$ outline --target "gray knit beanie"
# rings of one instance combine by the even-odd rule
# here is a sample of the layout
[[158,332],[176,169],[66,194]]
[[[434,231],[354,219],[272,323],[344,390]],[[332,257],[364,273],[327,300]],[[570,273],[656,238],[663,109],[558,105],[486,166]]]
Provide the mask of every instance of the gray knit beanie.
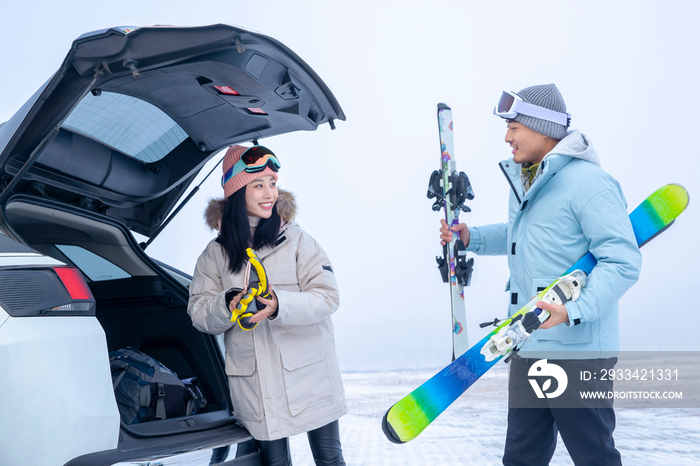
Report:
[[[563,113],[567,113],[566,105],[561,94],[555,84],[548,84],[546,85],[537,85],[525,88],[517,93],[525,102],[559,112]],[[535,131],[558,140],[560,140],[567,136],[567,127],[553,122],[521,114],[518,114],[513,120]]]

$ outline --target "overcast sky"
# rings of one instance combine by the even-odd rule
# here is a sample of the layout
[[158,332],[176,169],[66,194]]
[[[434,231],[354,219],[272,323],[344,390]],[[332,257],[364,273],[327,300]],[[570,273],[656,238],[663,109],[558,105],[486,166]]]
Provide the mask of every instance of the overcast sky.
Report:
[[[463,221],[476,225],[506,221],[508,186],[496,163],[511,155],[504,141],[505,123],[491,113],[502,89],[517,91],[533,84],[557,83],[572,115],[572,127],[587,134],[600,155],[603,168],[620,180],[631,210],[658,187],[671,182],[683,184],[693,196],[700,194],[696,160],[697,127],[700,2],[692,1],[451,1],[429,2],[393,1],[200,1],[121,1],[108,4],[90,1],[32,2],[0,0],[3,22],[0,32],[0,122],[8,119],[59,66],[75,38],[85,32],[113,26],[166,24],[189,26],[226,23],[257,31],[281,41],[312,66],[334,93],[348,118],[333,131],[326,125],[313,132],[302,132],[261,141],[281,158],[280,185],[296,194],[299,206],[298,222],[323,245],[331,258],[341,288],[341,308],[334,318],[340,362],[343,370],[436,368],[449,363],[451,351],[449,292],[434,264],[440,250],[437,235],[440,216],[425,196],[429,175],[440,164],[436,106],[441,101],[453,107],[456,166],[468,174],[477,195]],[[700,257],[695,233],[700,223],[694,203],[669,231],[645,246],[641,280],[621,299],[621,338],[623,350],[700,350],[697,334],[697,267]],[[208,197],[221,195],[218,170],[147,252],[191,274],[198,255],[213,236],[200,219]],[[466,291],[469,340],[474,343],[487,333],[476,324],[505,315],[508,297],[503,291],[508,274],[505,257],[477,257],[471,286]]]

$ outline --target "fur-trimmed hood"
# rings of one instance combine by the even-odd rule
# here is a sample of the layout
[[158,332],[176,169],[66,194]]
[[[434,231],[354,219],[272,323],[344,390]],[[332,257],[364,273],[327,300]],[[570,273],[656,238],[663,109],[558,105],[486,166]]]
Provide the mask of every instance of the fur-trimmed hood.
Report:
[[[292,221],[296,215],[297,207],[295,197],[291,192],[282,189],[278,189],[279,195],[275,206],[279,215],[284,222],[288,223]],[[225,198],[211,198],[205,210],[204,215],[205,222],[210,229],[215,230],[219,230],[220,221],[222,217],[225,203]]]

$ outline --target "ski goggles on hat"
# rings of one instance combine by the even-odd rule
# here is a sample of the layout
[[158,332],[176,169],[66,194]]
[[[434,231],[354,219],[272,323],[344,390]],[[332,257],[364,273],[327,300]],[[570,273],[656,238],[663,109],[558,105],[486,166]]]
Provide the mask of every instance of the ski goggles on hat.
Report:
[[232,178],[242,172],[253,173],[257,173],[262,171],[269,167],[272,171],[277,172],[281,166],[277,158],[272,151],[263,146],[258,145],[249,148],[242,154],[240,160],[233,165],[230,169],[226,171],[222,177],[222,186]]
[[503,91],[497,106],[494,109],[494,114],[505,119],[513,119],[519,114],[525,115],[559,124],[568,128],[570,124],[571,114],[559,112],[535,105],[524,101],[520,96],[513,92]]

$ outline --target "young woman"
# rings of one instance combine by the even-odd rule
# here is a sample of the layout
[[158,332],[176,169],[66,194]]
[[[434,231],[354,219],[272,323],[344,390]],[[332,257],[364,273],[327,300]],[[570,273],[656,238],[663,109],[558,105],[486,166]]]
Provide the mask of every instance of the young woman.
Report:
[[[296,209],[294,195],[277,188],[279,162],[272,152],[261,146],[250,147],[232,146],[224,156],[222,183],[226,199],[211,201],[205,215],[209,225],[220,230],[218,237],[210,242],[198,260],[191,285],[188,312],[196,329],[215,335],[224,333],[226,352],[225,366],[236,418],[254,437],[254,448],[260,449],[264,464],[291,465],[288,437],[307,432],[312,452],[317,465],[344,465],[339,435],[338,419],[347,412],[335,348],[331,316],[339,306],[338,288],[329,259],[319,244],[293,221]],[[258,311],[249,319],[256,327],[249,331],[236,322],[240,312],[236,309],[253,279],[247,248],[252,248],[264,266],[271,291],[269,299],[256,297]],[[255,302],[251,302],[249,308],[255,309]]]

